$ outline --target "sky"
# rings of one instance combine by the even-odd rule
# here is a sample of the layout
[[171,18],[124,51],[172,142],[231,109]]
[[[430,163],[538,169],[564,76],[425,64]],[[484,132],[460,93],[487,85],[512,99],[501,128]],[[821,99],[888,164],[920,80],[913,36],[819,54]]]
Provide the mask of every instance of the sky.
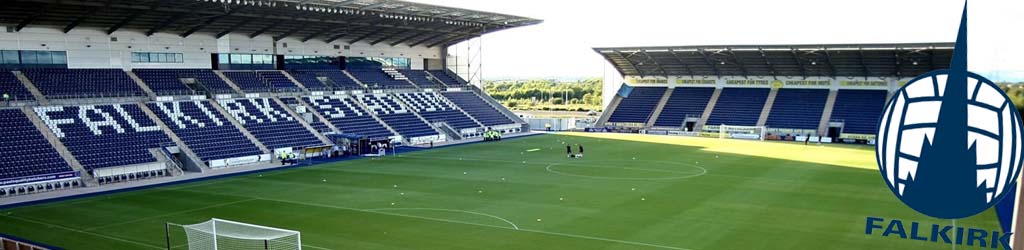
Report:
[[[606,1],[594,0],[411,0],[417,2],[522,16],[545,20],[541,24],[495,32],[482,36],[482,57],[483,79],[524,78],[551,78],[602,77],[608,68],[603,58],[593,51],[593,47],[758,44],[900,43],[939,42],[955,42],[963,0],[759,0],[678,0],[674,1],[656,0]],[[1024,0],[973,0],[969,6],[969,69],[996,81],[1024,81]]]

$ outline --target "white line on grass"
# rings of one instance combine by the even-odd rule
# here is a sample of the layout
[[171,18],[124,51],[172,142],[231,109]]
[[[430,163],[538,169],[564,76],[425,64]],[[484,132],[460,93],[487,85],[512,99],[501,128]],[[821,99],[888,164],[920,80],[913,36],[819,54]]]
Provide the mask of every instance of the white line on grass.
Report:
[[700,170],[701,172],[693,174],[667,170],[652,169],[625,167],[614,167],[595,165],[589,165],[583,168],[595,168],[618,169],[634,170],[665,173],[680,174],[687,174],[680,176],[658,177],[618,177],[596,176],[586,175],[567,173],[552,169],[552,167],[560,165],[570,165],[568,164],[548,164],[545,168],[545,170],[551,173],[567,176],[596,179],[615,180],[647,180],[651,181],[656,180],[672,180],[683,179],[701,176],[707,173],[707,169],[696,166],[688,166]]
[[203,207],[175,212],[140,218],[132,220],[110,224],[103,225],[84,229],[86,231],[94,231],[100,229],[129,224],[142,221],[158,218],[176,215],[199,211],[208,209],[213,208],[226,206],[256,200],[256,199],[249,198],[242,200],[217,204]]
[[[691,249],[646,243],[613,239],[592,236],[588,236],[564,233],[552,232],[528,229],[520,229],[484,224],[460,221],[436,218],[417,216],[379,211],[375,211],[371,209],[361,209],[323,204],[266,198],[220,193],[224,195],[252,198],[257,199],[276,202],[293,204],[317,207],[330,208],[387,215],[394,216],[420,219],[460,224],[503,229],[536,233],[576,238],[603,241],[640,246],[644,246],[657,248],[679,250],[693,250]],[[189,190],[187,192],[199,192]]]
[[21,217],[9,215],[0,215],[6,217],[14,219],[47,226],[54,227],[74,232],[91,235],[118,241],[151,248],[158,249],[165,249],[165,247],[159,246],[154,245],[133,240],[127,239],[96,233],[85,231],[78,229],[49,223]]
[[376,209],[368,209],[364,210],[373,212],[380,211],[389,211],[412,210],[437,211],[455,212],[462,213],[477,215],[488,217],[500,220],[512,226],[513,229],[519,230],[519,227],[511,221],[501,217],[489,214],[477,212],[462,210],[449,209],[433,208],[378,208]]

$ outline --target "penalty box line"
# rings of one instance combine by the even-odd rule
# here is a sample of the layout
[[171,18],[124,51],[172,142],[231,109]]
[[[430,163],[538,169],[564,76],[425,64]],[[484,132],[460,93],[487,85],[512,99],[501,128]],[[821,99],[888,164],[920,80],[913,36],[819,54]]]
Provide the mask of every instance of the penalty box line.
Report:
[[[308,206],[337,209],[379,214],[392,216],[403,217],[427,220],[485,227],[528,232],[566,237],[601,241],[649,247],[665,249],[680,250],[694,250],[692,249],[638,242],[598,237],[546,231],[529,229],[516,229],[511,227],[507,227],[484,224],[444,219],[385,212],[381,211],[374,211],[374,209],[363,209],[306,202],[292,201],[251,196],[213,192],[214,193],[227,196],[232,196],[284,203]],[[185,192],[200,192],[198,191],[188,190]]]

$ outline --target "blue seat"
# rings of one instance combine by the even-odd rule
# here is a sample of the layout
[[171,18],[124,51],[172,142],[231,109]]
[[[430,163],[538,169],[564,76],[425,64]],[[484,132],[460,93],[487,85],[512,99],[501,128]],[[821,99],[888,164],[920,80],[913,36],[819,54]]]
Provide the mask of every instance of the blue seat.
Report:
[[637,87],[632,90],[628,97],[622,99],[622,100],[608,119],[609,122],[646,123],[650,117],[654,109],[666,91],[666,87]]
[[425,71],[421,70],[397,70],[404,75],[411,81],[418,86],[422,88],[436,88],[440,86],[432,80],[430,78]]
[[372,117],[369,112],[360,107],[356,101],[348,96],[335,95],[331,96],[311,96],[303,97],[305,102],[311,105],[314,110],[326,119],[343,133],[357,134],[373,138],[386,138],[395,135],[382,124]]
[[11,96],[11,100],[25,100],[30,101],[35,100],[34,96],[31,93],[17,78],[15,74],[11,71],[5,70],[0,70],[0,95],[5,93]]
[[60,156],[56,150],[39,131],[22,111],[18,109],[0,109],[0,152],[4,152],[0,157],[0,180],[22,178],[50,174],[66,173],[74,171]]
[[446,92],[442,92],[442,95],[485,126],[492,126],[514,124],[516,123],[511,119],[481,98],[476,93],[468,91],[448,91]]
[[481,126],[457,108],[453,103],[435,92],[406,92],[396,94],[402,101],[409,105],[412,109],[429,122],[444,122],[453,128],[458,129],[476,128]]
[[236,99],[218,100],[219,104],[223,107],[247,130],[269,149],[286,148],[298,148],[320,146],[324,144],[277,103],[269,98],[254,98],[250,99]]
[[150,153],[149,149],[156,148],[173,143],[163,132],[159,126],[147,116],[137,104],[114,104],[109,105],[55,106],[36,107],[35,112],[83,166],[88,170],[110,167],[156,162],[156,158]]
[[719,125],[756,126],[759,118],[771,89],[765,88],[727,88],[723,89],[709,118],[706,125]]
[[361,102],[371,109],[377,117],[384,121],[387,125],[404,137],[409,138],[438,135],[439,133],[428,124],[424,122],[395,101],[390,95],[384,94],[365,94],[357,96]]
[[259,148],[210,105],[214,105],[206,101],[188,101],[158,102],[147,103],[148,107],[157,114],[164,123],[195,153],[204,161],[257,155],[262,154]]
[[675,127],[681,127],[687,117],[701,117],[714,92],[715,88],[706,88],[702,87],[698,88],[680,87],[676,87],[673,91],[657,119],[654,126]]
[[826,89],[780,89],[777,94],[766,123],[766,127],[775,128],[802,129],[817,129],[830,91]]
[[444,84],[448,86],[452,86],[455,87],[460,86],[464,86],[463,81],[461,81],[450,75],[444,70],[430,70],[429,73],[436,77],[436,78]]
[[183,83],[182,79],[190,78],[195,80],[209,91],[215,93],[232,93],[235,91],[213,71],[209,69],[133,69],[133,72],[141,79],[157,94],[180,94],[194,91]]
[[831,117],[832,120],[842,120],[844,123],[842,133],[862,134],[875,134],[883,111],[886,103],[888,92],[884,90],[839,90],[837,94]]
[[371,88],[411,88],[415,87],[405,80],[394,79],[382,70],[380,69],[353,69],[347,71],[354,77]]
[[145,96],[144,91],[121,69],[63,69],[47,68],[45,69],[27,69],[22,71],[41,92],[49,98],[59,99],[66,98],[84,98],[100,96]]

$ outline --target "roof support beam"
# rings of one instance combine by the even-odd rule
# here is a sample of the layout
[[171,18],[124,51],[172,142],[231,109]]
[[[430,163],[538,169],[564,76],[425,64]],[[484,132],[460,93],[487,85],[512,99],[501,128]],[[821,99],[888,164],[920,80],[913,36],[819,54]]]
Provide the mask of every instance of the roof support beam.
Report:
[[710,66],[715,73],[717,77],[721,78],[721,73],[716,64],[713,63],[711,59],[707,54],[705,49],[702,48],[698,50],[698,51],[702,56],[706,64]]
[[412,33],[412,34],[393,42],[390,44],[392,47],[397,45],[403,42],[405,42],[411,39],[419,36],[427,32],[418,32]]
[[297,32],[301,31],[304,27],[305,26],[297,26],[283,33],[273,37],[273,41],[279,41]]
[[93,16],[97,11],[101,9],[101,7],[93,7],[81,15],[77,17],[71,22],[62,29],[63,33],[67,33],[74,29],[76,27],[82,22],[89,17]]
[[220,38],[254,21],[257,18],[247,18],[249,19],[244,19],[244,20],[235,24],[228,28],[223,30],[215,35],[216,38]]
[[478,35],[459,35],[461,36],[456,36],[452,38],[446,39],[430,44],[427,45],[428,49],[439,45],[447,45],[456,41],[472,39],[474,37],[478,37]]
[[325,26],[324,28],[316,31],[311,34],[306,36],[301,39],[302,42],[306,42],[325,33],[336,29],[335,27],[329,26]]
[[749,73],[746,68],[745,66],[740,60],[735,52],[733,52],[731,48],[726,49],[732,57],[734,61],[739,67],[745,79],[749,77]]
[[761,57],[765,62],[765,64],[769,67],[770,71],[770,75],[775,79],[777,75],[777,71],[775,67],[768,58],[762,47],[759,47],[758,50]]
[[623,54],[623,52],[616,50],[615,52],[626,61],[633,70],[638,73],[641,78],[645,77],[646,74],[638,68],[636,64],[634,64],[632,60],[628,58],[635,54],[638,52],[633,52],[633,53],[627,56]]
[[243,5],[236,8],[234,8],[222,15],[215,16],[208,18],[198,25],[194,26],[188,30],[180,34],[181,37],[187,37],[192,34],[219,20],[226,17],[230,16],[238,11],[247,8]]
[[348,42],[349,44],[353,44],[357,42],[367,38],[374,35],[378,34],[383,30],[381,29],[377,29],[369,32],[356,38],[349,41]]
[[689,64],[686,64],[682,59],[676,52],[676,51],[670,49],[669,52],[675,59],[677,62],[681,64],[691,77],[691,78],[696,76],[695,75],[691,68],[690,69]]
[[449,35],[448,33],[438,33],[427,37],[424,39],[419,40],[409,45],[411,47],[413,47],[421,44],[430,40],[432,40],[438,38],[442,36]]
[[796,49],[797,48],[790,48],[790,51],[792,55],[794,60],[798,66],[802,75],[803,79],[807,79],[808,77],[806,68],[802,61],[802,60]]
[[250,38],[254,38],[262,34],[263,34],[269,30],[274,28],[280,25],[283,22],[274,22],[269,25],[267,25],[260,29],[255,32],[251,33],[249,36]]
[[15,32],[20,31],[25,27],[33,22],[41,16],[46,13],[51,5],[50,4],[46,4],[36,12],[24,19],[15,26]]
[[857,50],[858,54],[858,58],[859,58],[862,69],[865,79],[869,77],[870,75],[870,71],[867,66],[864,54],[863,49],[862,47]]
[[659,63],[648,54],[646,50],[642,50],[641,52],[647,57],[647,61],[648,61],[654,64],[659,71],[661,71],[662,75],[666,77],[668,77],[668,72],[662,67],[660,63]]
[[837,70],[834,63],[833,62],[831,55],[827,48],[823,48],[823,51],[830,70],[830,74],[833,79],[837,79]]
[[370,41],[370,45],[375,45],[386,40],[393,38],[396,36],[401,34],[401,32],[395,32],[391,34],[390,34],[378,39],[371,42]]
[[121,20],[121,21],[107,29],[106,33],[109,35],[115,32],[125,25],[131,22],[143,14],[144,11],[136,11],[131,14],[127,17]]

